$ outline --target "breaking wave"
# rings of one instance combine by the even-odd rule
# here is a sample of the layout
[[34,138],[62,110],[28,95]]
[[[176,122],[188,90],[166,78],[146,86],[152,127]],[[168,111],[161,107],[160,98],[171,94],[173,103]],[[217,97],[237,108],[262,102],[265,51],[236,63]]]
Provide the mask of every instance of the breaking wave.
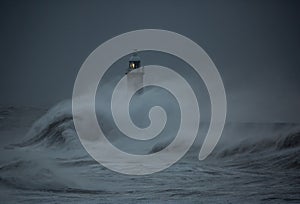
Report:
[[[97,194],[108,194],[112,192],[104,191],[107,187],[98,187],[102,181],[110,182],[112,172],[103,167],[91,158],[80,143],[74,127],[71,106],[71,101],[63,101],[48,111],[33,124],[22,141],[7,148],[1,155],[6,155],[6,162],[2,162],[0,169],[0,187],[48,192],[80,193]],[[211,179],[213,175],[223,175],[225,180],[227,174],[239,174],[235,171],[269,171],[273,174],[279,171],[284,172],[289,170],[294,171],[300,169],[300,125],[288,123],[270,123],[266,124],[258,123],[226,123],[224,131],[221,140],[212,154],[205,161],[198,161],[197,158],[201,145],[201,140],[196,141],[182,162],[159,174],[157,174],[157,183],[164,181],[160,176],[164,178],[166,174],[171,176],[176,175],[179,171],[185,174],[191,171],[194,176],[196,170],[199,174],[199,178],[206,177]],[[159,141],[152,146],[150,153],[159,151],[169,144],[169,139],[165,139]],[[198,137],[205,135],[208,125],[204,123],[200,127],[200,132]],[[133,182],[132,178],[122,177],[127,182]],[[227,173],[227,171],[232,171],[233,168],[235,173]],[[179,165],[181,170],[177,170]],[[294,172],[290,175],[294,177]],[[211,163],[212,167],[208,167]],[[127,189],[123,189],[125,193]]]
[[[295,165],[290,165],[299,168],[300,161],[296,156],[300,149],[300,125],[291,123],[266,123],[268,124],[242,123],[238,124],[228,123],[225,127],[223,137],[211,157],[214,158],[240,157],[263,152],[274,159],[283,157],[287,157],[286,153],[292,157],[288,157],[289,161]],[[32,125],[26,136],[24,141],[16,145],[19,147],[38,147],[68,149],[66,150],[83,149],[77,137],[73,122],[71,106],[71,101],[65,101],[60,103],[51,109]],[[149,153],[153,153],[159,151],[164,148],[169,144],[169,140],[162,140],[154,145]],[[201,144],[197,144],[197,141],[191,151],[199,149]],[[248,136],[242,137],[243,132]],[[206,127],[201,126],[203,130]],[[261,157],[257,157],[258,161]],[[232,141],[229,143],[225,141]],[[254,135],[249,135],[251,133]]]
[[73,122],[73,118],[71,108],[71,101],[67,100],[60,103],[51,109],[44,115],[35,122],[33,124],[30,129],[27,133],[23,142],[22,142],[14,146],[21,147],[30,147],[28,146],[55,148],[74,148],[74,142],[75,144],[77,139],[76,137],[76,133]]

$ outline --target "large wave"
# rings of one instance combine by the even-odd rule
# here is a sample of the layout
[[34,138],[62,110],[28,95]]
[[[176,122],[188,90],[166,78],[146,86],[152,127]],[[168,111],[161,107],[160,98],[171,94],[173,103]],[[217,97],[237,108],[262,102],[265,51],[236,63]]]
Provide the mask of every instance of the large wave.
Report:
[[[226,123],[222,138],[217,147],[211,156],[212,157],[220,158],[253,154],[263,152],[280,157],[279,152],[287,152],[292,155],[295,155],[295,152],[299,152],[300,144],[300,125],[296,123]],[[67,100],[60,103],[51,109],[44,115],[34,123],[28,132],[25,140],[16,146],[22,147],[26,147],[30,146],[35,147],[56,148],[71,150],[84,148],[80,144],[74,127],[71,106],[71,101]],[[159,151],[165,147],[170,143],[169,139],[162,139],[152,146],[150,153]],[[208,125],[205,123],[200,126],[200,135],[204,135]],[[201,144],[198,139],[192,149],[193,150],[197,151]],[[294,162],[297,168],[299,164],[299,160],[290,159],[290,161]]]
[[30,129],[27,133],[24,140],[18,144],[15,145],[19,147],[37,146],[52,147],[50,148],[60,147],[71,148],[73,144],[76,139],[76,134],[73,122],[73,118],[71,108],[71,101],[68,100],[61,102],[52,108],[35,122],[33,124]]
[[[117,188],[115,182],[124,183],[133,186],[137,184],[141,186],[145,185],[145,180],[123,176],[115,175],[109,170],[103,167],[90,157],[81,144],[75,130],[71,106],[71,101],[67,100],[60,103],[53,107],[32,124],[22,141],[1,151],[0,180],[0,188],[8,189],[57,193],[80,193],[92,195],[113,194],[112,192],[127,193],[128,186]],[[155,186],[164,187],[164,182],[174,180],[174,176],[179,177],[184,181],[187,179],[192,181],[193,188],[198,189],[201,182],[214,180],[216,184],[221,180],[233,188],[238,181],[249,188],[248,182],[259,182],[262,178],[258,176],[267,173],[281,178],[276,185],[290,181],[285,181],[287,174],[291,180],[297,177],[295,173],[300,167],[300,128],[299,124],[285,123],[227,123],[220,141],[211,155],[205,161],[198,161],[197,158],[203,138],[210,124],[204,122],[200,126],[199,136],[187,155],[173,167],[151,177],[151,181],[146,179],[148,183],[156,182]],[[170,138],[163,138],[150,147],[150,153],[159,151],[170,143]],[[182,183],[177,185],[177,181],[171,185],[182,189]],[[110,131],[107,137],[113,137],[115,131]],[[104,111],[100,111],[102,117],[107,117]],[[172,189],[166,192],[173,193]],[[236,179],[228,179],[234,176]],[[269,185],[268,180],[265,185]]]

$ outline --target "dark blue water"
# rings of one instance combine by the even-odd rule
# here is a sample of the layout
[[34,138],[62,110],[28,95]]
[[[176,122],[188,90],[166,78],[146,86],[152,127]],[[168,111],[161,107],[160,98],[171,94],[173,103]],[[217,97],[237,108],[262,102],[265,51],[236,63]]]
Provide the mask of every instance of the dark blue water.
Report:
[[[33,110],[19,111],[13,109],[1,109],[1,132],[2,146],[0,152],[1,156],[0,177],[0,193],[1,203],[300,203],[300,134],[296,131],[299,125],[295,124],[256,124],[252,123],[242,124],[227,124],[224,131],[225,137],[218,147],[208,159],[200,162],[197,158],[199,145],[195,144],[184,158],[169,168],[161,172],[145,176],[132,176],[124,175],[110,171],[93,160],[85,151],[78,139],[68,110],[58,109],[45,115],[29,129],[25,127],[21,128],[22,124],[28,125],[40,115]],[[235,143],[226,143],[229,137],[228,135],[233,135]],[[237,135],[243,134],[247,135],[246,139],[237,140]],[[268,137],[255,137],[255,134],[260,135],[275,135]],[[249,135],[253,135],[252,139]]]

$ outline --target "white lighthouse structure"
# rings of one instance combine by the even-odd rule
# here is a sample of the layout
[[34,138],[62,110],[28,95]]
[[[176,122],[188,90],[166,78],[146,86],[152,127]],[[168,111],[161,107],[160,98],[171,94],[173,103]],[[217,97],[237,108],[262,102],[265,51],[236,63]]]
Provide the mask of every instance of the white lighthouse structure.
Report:
[[[141,64],[141,60],[137,53],[137,50],[135,50],[129,60],[129,64],[127,72],[127,85],[129,90],[135,90],[139,88],[139,87],[143,87],[143,81],[144,69]],[[138,93],[141,94],[143,91],[143,89],[140,89]]]

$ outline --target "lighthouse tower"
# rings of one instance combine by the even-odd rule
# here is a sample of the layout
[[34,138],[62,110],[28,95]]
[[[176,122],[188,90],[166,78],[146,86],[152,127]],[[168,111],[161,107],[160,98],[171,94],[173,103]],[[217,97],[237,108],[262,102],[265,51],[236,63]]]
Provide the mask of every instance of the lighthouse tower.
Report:
[[[138,55],[136,50],[135,50],[129,60],[129,64],[127,72],[127,81],[128,89],[136,89],[140,87],[143,87],[143,81],[144,69],[141,65],[141,61],[139,56]],[[143,89],[140,89],[138,93],[141,94],[143,91]]]

